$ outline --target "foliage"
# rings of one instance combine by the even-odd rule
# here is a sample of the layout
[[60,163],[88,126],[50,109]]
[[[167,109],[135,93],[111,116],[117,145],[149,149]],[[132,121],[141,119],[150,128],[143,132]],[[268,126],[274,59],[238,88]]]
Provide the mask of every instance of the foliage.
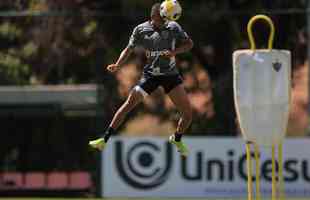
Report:
[[[130,32],[135,25],[148,18],[151,5],[158,0],[147,1],[135,0],[99,1],[81,0],[57,1],[49,0],[41,1],[37,0],[21,1],[1,1],[0,10],[4,13],[11,10],[20,11],[29,11],[24,17],[0,17],[0,45],[1,56],[6,60],[1,62],[2,67],[1,76],[6,77],[2,84],[31,84],[31,79],[41,84],[70,82],[77,83],[87,83],[98,79],[97,73],[103,73],[102,68],[93,65],[105,64],[115,60],[121,49],[126,45]],[[212,77],[216,77],[218,72],[208,68],[209,62],[203,54],[203,49],[210,44],[214,49],[216,57],[214,65],[221,66],[221,72],[230,69],[230,55],[233,49],[243,47],[246,36],[244,32],[244,27],[250,16],[267,10],[287,8],[305,9],[305,1],[273,1],[272,5],[268,0],[260,1],[238,0],[239,1],[214,0],[208,1],[198,0],[193,3],[189,1],[181,1],[184,11],[180,22],[194,39],[196,46],[193,52],[195,56],[210,72]],[[290,48],[296,31],[305,25],[304,15],[296,14],[293,18],[285,15],[272,15],[278,27],[282,29],[275,44]],[[9,53],[7,49],[13,50],[14,54]],[[41,16],[36,16],[36,12],[41,12]]]

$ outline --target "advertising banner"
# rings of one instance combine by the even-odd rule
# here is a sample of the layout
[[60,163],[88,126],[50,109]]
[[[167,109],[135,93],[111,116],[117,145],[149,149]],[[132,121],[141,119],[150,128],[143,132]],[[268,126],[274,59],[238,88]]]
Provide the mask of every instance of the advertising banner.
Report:
[[[184,160],[176,150],[174,146],[170,145],[165,138],[127,138],[113,137],[102,154],[102,196],[107,197],[245,197],[247,194],[247,182],[246,165],[245,146],[241,138],[231,138],[223,139],[202,137],[184,138],[190,149],[190,155]],[[310,196],[310,155],[309,151],[310,139],[292,139],[286,141],[284,145],[283,161],[286,196]],[[262,148],[261,159],[261,186],[263,195],[270,196],[271,188],[271,149],[267,148]]]

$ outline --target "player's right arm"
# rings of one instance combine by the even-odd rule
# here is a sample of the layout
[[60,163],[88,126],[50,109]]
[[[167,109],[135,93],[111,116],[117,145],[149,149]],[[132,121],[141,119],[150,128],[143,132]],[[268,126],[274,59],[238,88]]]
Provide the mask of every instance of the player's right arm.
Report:
[[114,72],[118,70],[121,65],[125,63],[127,59],[131,54],[133,51],[133,50],[137,45],[139,41],[139,31],[137,26],[133,31],[133,32],[130,38],[129,42],[127,46],[121,53],[116,63],[108,65],[107,70],[111,72]]
[[128,47],[126,47],[121,53],[116,63],[114,64],[112,64],[108,65],[107,70],[111,72],[114,72],[118,70],[123,63],[125,63],[125,62],[132,52],[134,50]]

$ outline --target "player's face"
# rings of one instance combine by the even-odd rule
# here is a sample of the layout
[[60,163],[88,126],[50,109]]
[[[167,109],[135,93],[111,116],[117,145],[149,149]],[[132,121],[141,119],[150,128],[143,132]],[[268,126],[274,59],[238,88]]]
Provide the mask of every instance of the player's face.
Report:
[[159,27],[164,24],[164,20],[163,19],[160,15],[160,12],[158,7],[157,11],[152,14],[151,18],[155,25],[155,26]]

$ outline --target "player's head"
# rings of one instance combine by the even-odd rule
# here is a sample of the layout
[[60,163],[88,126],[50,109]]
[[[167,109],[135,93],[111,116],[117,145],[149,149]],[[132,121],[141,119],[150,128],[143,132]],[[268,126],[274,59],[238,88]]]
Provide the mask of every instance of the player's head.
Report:
[[156,23],[164,23],[165,20],[161,17],[160,12],[160,8],[161,4],[160,3],[156,3],[152,6],[151,11],[151,19]]

